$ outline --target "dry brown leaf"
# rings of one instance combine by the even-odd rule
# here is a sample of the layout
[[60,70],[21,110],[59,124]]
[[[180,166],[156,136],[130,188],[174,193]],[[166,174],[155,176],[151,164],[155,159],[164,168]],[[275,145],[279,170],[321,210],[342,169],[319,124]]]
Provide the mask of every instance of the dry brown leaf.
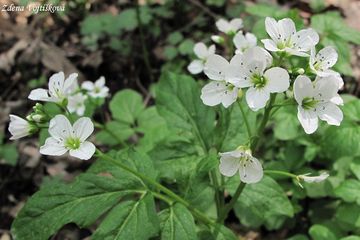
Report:
[[19,51],[23,50],[24,49],[28,46],[28,42],[24,40],[20,40],[14,44],[13,47],[6,52],[1,54],[0,57],[0,69],[5,71],[6,73],[10,73],[11,69],[11,68],[15,63],[15,58]]

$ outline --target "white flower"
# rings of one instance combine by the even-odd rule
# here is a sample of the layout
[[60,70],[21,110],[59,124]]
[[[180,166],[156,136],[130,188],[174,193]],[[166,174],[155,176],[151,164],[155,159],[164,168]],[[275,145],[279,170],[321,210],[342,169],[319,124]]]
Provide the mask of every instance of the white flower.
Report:
[[331,125],[339,126],[343,118],[343,113],[337,105],[342,104],[342,100],[338,93],[338,80],[333,75],[321,78],[317,78],[313,83],[307,76],[299,76],[295,79],[294,86],[294,97],[298,104],[298,118],[307,135],[315,132],[318,127],[318,118],[326,122]]
[[221,158],[220,159],[220,166],[219,164],[220,173],[224,175],[229,177],[234,176],[239,171],[240,179],[241,181],[247,183],[254,183],[258,182],[262,179],[263,175],[263,170],[260,162],[255,158],[251,155],[251,151],[249,150],[238,149],[230,152],[220,153]]
[[14,140],[30,135],[36,128],[37,127],[31,124],[27,121],[15,115],[9,115],[10,117],[10,121],[8,129],[12,136],[11,136],[10,140]]
[[209,56],[215,54],[215,45],[211,45],[208,49],[205,44],[201,42],[197,43],[196,43],[194,47],[194,52],[198,59],[192,61],[188,66],[188,71],[192,73],[193,74],[197,74],[202,72],[204,68],[204,64]]
[[329,174],[325,172],[322,173],[318,176],[307,176],[311,173],[300,175],[298,175],[298,178],[306,182],[311,183],[316,183],[324,181],[325,179],[329,177]]
[[74,95],[68,97],[68,103],[67,107],[70,113],[72,113],[76,112],[77,115],[80,116],[84,115],[85,109],[85,101],[87,98],[87,96],[81,93],[78,93]]
[[232,82],[234,75],[236,75],[240,65],[238,61],[239,58],[237,54],[231,59],[230,63],[224,58],[221,55],[213,55],[209,56],[204,68],[204,73],[210,78],[208,79],[214,80],[203,87],[201,93],[201,98],[204,104],[210,106],[214,106],[222,103],[225,109],[237,100],[239,88],[233,85]]
[[244,54],[236,55],[239,63],[239,69],[231,76],[231,83],[237,87],[242,88],[249,87],[246,93],[246,100],[249,107],[254,111],[256,111],[266,106],[266,104],[270,97],[270,93],[275,93],[284,92],[288,89],[290,84],[288,72],[284,69],[279,67],[274,67],[266,70],[272,63],[272,57],[267,51],[259,47],[252,47],[244,52]]
[[325,77],[331,75],[335,76],[336,77],[338,81],[339,89],[343,87],[344,83],[342,78],[340,74],[330,69],[333,65],[334,66],[337,61],[338,57],[338,55],[336,51],[333,47],[329,46],[322,49],[316,54],[314,46],[311,50],[311,53],[309,63],[311,70],[320,77]]
[[257,39],[255,35],[251,33],[247,33],[244,35],[242,31],[239,31],[235,36],[234,35],[233,42],[237,49],[235,53],[237,54],[241,54],[242,53],[249,48],[254,47],[255,47],[257,43]]
[[88,141],[85,141],[92,133],[94,129],[94,126],[89,117],[83,117],[77,120],[72,126],[68,119],[63,115],[56,115],[50,122],[49,129],[49,133],[52,137],[47,138],[44,145],[40,147],[40,153],[45,155],[58,156],[65,154],[68,150],[71,156],[81,159],[86,160],[90,159],[95,152],[95,148],[94,144]]
[[266,39],[262,40],[266,49],[270,51],[284,51],[290,54],[300,56],[308,56],[307,52],[314,46],[319,42],[319,36],[317,32],[311,28],[307,29],[301,30],[297,32],[294,23],[291,19],[287,18],[282,19],[278,21],[272,18],[268,17],[265,20],[265,24],[266,30],[269,35],[272,39]]
[[216,27],[217,25],[218,30],[226,34],[235,34],[237,31],[243,27],[243,23],[242,19],[238,18],[235,18],[230,21],[230,22],[224,19],[219,19],[216,23]]
[[63,72],[60,72],[55,74],[50,77],[48,86],[49,90],[40,88],[32,90],[29,95],[28,98],[32,100],[45,101],[49,102],[62,103],[64,99],[65,99],[69,96],[75,92],[78,87],[77,78],[78,74],[76,73],[71,74],[66,80]]
[[84,89],[87,90],[89,95],[94,98],[104,98],[108,96],[109,88],[105,86],[105,79],[102,75],[95,83],[88,81],[83,82],[81,86],[83,90]]

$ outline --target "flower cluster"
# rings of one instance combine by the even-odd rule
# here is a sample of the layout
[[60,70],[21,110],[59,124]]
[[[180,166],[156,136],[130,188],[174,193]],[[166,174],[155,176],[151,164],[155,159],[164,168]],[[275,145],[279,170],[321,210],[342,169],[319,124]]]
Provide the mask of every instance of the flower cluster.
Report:
[[[40,153],[47,155],[57,156],[65,154],[67,151],[71,156],[86,160],[92,157],[95,151],[95,146],[86,140],[92,133],[95,128],[89,117],[81,117],[72,125],[67,117],[61,114],[54,116],[50,116],[46,111],[43,105],[37,103],[33,108],[33,112],[24,119],[15,115],[10,115],[10,123],[8,129],[12,136],[10,139],[15,140],[38,132],[40,128],[48,128],[50,137],[46,139],[45,144],[40,147]],[[101,77],[95,83],[88,81],[83,82],[80,88],[77,79],[78,74],[74,73],[70,74],[67,79],[62,71],[49,77],[48,89],[38,88],[31,91],[28,98],[37,101],[51,102],[55,103],[63,109],[67,115],[74,113],[79,116],[83,116],[85,112],[85,100],[91,98],[104,98],[108,96],[109,90],[105,85],[105,78]]]
[[[204,104],[210,106],[222,105],[227,108],[243,96],[246,90],[245,99],[248,106],[254,112],[269,106],[270,96],[276,94],[288,92],[293,94],[284,94],[285,99],[297,105],[298,112],[297,117],[306,134],[314,133],[318,127],[319,118],[331,125],[339,126],[343,118],[343,113],[338,106],[344,103],[338,92],[344,84],[340,74],[331,69],[337,61],[338,56],[336,50],[329,45],[316,53],[316,46],[320,40],[317,32],[310,28],[297,31],[293,21],[288,18],[277,20],[267,17],[265,21],[265,27],[270,38],[261,40],[263,47],[257,45],[257,37],[251,33],[242,31],[243,21],[239,18],[228,21],[221,19],[216,22],[216,26],[222,34],[210,37],[214,42],[225,48],[226,52],[231,54],[230,61],[216,53],[213,44],[208,50],[205,44],[199,42],[194,49],[195,53],[201,60],[201,66],[194,71],[194,61],[187,67],[191,73],[198,73],[203,72],[211,81],[202,88],[201,97]],[[241,180],[250,183],[261,180],[262,168],[258,160],[251,156],[251,152],[237,150],[221,154],[220,170],[223,175],[230,176],[239,170]],[[291,56],[308,58],[308,66],[292,66]],[[203,49],[199,56],[199,46]]]

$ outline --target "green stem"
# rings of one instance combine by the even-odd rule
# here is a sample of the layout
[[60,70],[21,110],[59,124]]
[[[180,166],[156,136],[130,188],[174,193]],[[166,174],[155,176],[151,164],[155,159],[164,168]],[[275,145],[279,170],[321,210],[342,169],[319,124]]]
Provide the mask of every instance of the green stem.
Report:
[[240,102],[238,102],[238,105],[240,109],[242,115],[246,126],[249,139],[252,137],[251,129],[246,115],[244,110]]
[[253,151],[256,150],[257,146],[262,135],[264,129],[269,119],[272,106],[276,98],[276,93],[272,95],[271,95],[269,103],[265,109],[263,118],[257,131],[257,134],[254,139],[251,145],[251,148]]
[[291,173],[278,170],[264,170],[264,173],[273,174],[284,176],[292,178],[298,179],[298,176],[294,174]]
[[105,160],[110,162],[119,167],[129,172],[139,178],[143,181],[148,183],[152,185],[162,192],[166,195],[173,200],[182,204],[189,209],[196,218],[206,224],[215,226],[215,224],[212,220],[208,218],[205,214],[194,208],[191,204],[169,189],[152,179],[132,169],[111,157],[103,153],[99,150],[97,148],[96,152],[98,157]]
[[225,207],[219,216],[218,220],[216,221],[219,223],[223,223],[223,222],[234,205],[240,196],[246,184],[242,182],[241,181],[237,188],[235,193],[230,201]]
[[93,121],[95,127],[106,131],[107,133],[117,140],[117,142],[123,146],[127,147],[129,146],[124,140],[117,136],[114,132],[107,128],[107,126],[97,122]]

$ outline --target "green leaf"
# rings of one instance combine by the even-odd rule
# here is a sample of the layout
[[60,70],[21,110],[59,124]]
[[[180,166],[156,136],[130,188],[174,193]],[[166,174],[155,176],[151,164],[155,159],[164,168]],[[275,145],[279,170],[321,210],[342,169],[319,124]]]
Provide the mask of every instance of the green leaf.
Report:
[[[294,213],[293,207],[282,188],[278,183],[268,176],[265,176],[259,183],[253,184],[247,184],[240,197],[235,205],[235,212],[242,224],[253,227],[257,227],[270,221],[274,221],[274,217],[292,217]],[[239,182],[238,176],[237,176],[228,187],[231,194],[234,193],[236,186]]]
[[206,4],[210,5],[211,6],[221,7],[222,6],[225,4],[226,0],[206,0]]
[[293,105],[288,107],[282,107],[275,116],[275,122],[274,133],[276,138],[280,140],[291,140],[296,138],[302,133],[299,122],[296,115],[296,109]]
[[356,176],[359,181],[360,179],[360,158],[355,158],[350,164],[350,169],[355,176]]
[[184,38],[182,34],[180,33],[182,32],[177,31],[172,33],[167,37],[167,41],[172,45],[175,45],[181,42],[183,39]]
[[166,59],[171,60],[175,58],[178,54],[178,52],[177,48],[174,48],[176,47],[169,45],[171,46],[166,46],[164,49],[164,57],[165,55]]
[[340,239],[341,240],[360,240],[360,236],[350,235],[352,236],[348,236]]
[[180,44],[178,49],[181,55],[189,55],[193,54],[194,41],[190,39],[187,39],[185,40]]
[[148,193],[144,193],[138,201],[130,200],[122,202],[112,209],[107,216],[99,226],[91,238],[97,240],[120,240],[124,239],[131,240],[146,240],[156,235],[159,229],[159,224],[155,209],[155,203],[152,195]]
[[204,148],[209,148],[212,140],[212,134],[215,124],[215,113],[212,109],[204,105],[200,99],[200,90],[194,79],[185,75],[180,75],[168,72],[166,72],[161,77],[156,93],[157,98],[156,100],[158,111],[164,118],[168,122],[168,126],[177,131],[177,135],[184,135],[184,132],[193,135],[197,138],[199,144]]
[[193,217],[189,211],[183,205],[179,204],[175,204],[164,210],[159,214],[161,231],[161,240],[195,240],[199,238],[197,238],[195,225]]
[[349,203],[355,202],[359,204],[360,204],[360,181],[358,180],[352,179],[348,179],[341,183],[340,186],[335,189],[335,195],[340,198]]
[[265,4],[253,4],[246,7],[245,11],[250,14],[261,17],[269,17],[273,16],[279,11],[281,11],[281,9],[275,5]]
[[135,121],[140,114],[144,109],[145,107],[142,100],[142,96],[138,93],[135,91],[129,89],[125,89],[120,91],[116,93],[112,99],[109,104],[109,107],[113,117],[118,120],[124,122],[124,123],[135,124]]
[[[12,230],[13,236],[17,239],[31,239],[46,240],[64,225],[68,223],[74,223],[81,227],[85,227],[89,226],[102,216],[104,216],[104,228],[99,231],[105,236],[111,236],[112,232],[106,232],[112,227],[111,223],[116,224],[121,224],[118,217],[123,216],[119,212],[122,208],[124,212],[129,209],[129,205],[134,206],[142,213],[139,213],[139,219],[143,219],[147,222],[143,223],[139,220],[139,226],[143,227],[144,234],[138,232],[134,239],[147,239],[153,236],[158,230],[158,224],[156,218],[155,209],[152,196],[147,193],[148,188],[142,180],[112,163],[102,159],[98,159],[86,173],[79,176],[73,183],[65,184],[57,181],[42,187],[41,190],[34,194],[19,213],[12,226]],[[150,178],[155,179],[156,173],[151,161],[146,155],[129,150],[124,150],[116,154],[113,154],[116,159],[134,170],[138,171]],[[125,231],[132,231],[134,224],[131,224],[130,228],[124,224],[122,228],[117,229],[119,234]],[[121,202],[124,196],[132,195],[131,201]],[[142,196],[138,202],[134,200],[140,193]],[[103,215],[109,211],[113,207],[108,216]],[[124,215],[130,218],[130,213]],[[142,215],[146,210],[146,216]],[[143,238],[136,238],[138,236]]]
[[314,225],[310,228],[309,233],[313,240],[337,240],[336,236],[326,227],[322,225],[317,224],[315,225]]
[[342,203],[338,207],[336,211],[335,218],[336,222],[340,225],[340,227],[346,231],[351,231],[360,228],[360,206],[356,204]]
[[202,240],[238,240],[239,238],[228,228],[222,225],[220,225],[218,224],[211,232],[208,230],[204,230],[200,232],[199,233],[199,238]]
[[116,121],[109,121],[111,122],[107,122],[105,126],[107,130],[102,130],[96,133],[96,138],[100,143],[108,145],[115,145],[119,144],[118,138],[122,140],[126,140],[130,137],[135,133],[134,129],[129,126],[129,124]]

